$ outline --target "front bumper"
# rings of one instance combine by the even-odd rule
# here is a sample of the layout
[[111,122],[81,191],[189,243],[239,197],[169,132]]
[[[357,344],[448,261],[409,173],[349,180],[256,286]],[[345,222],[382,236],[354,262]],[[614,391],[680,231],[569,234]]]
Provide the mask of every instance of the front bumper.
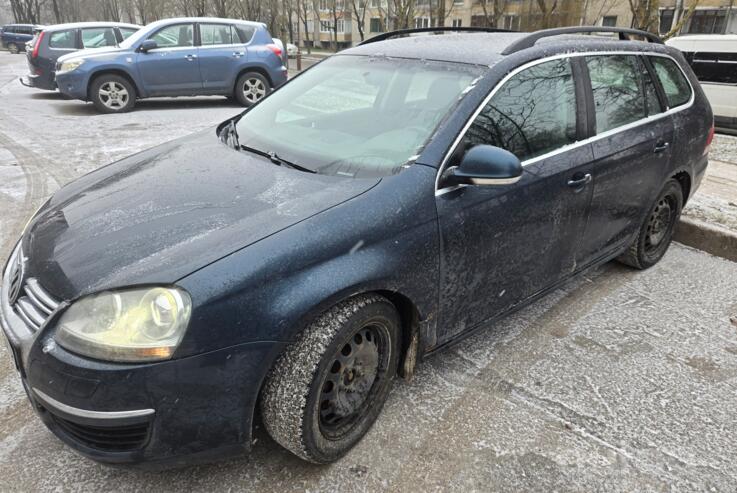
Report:
[[88,75],[84,72],[78,69],[70,72],[57,72],[55,76],[55,82],[59,91],[68,96],[75,99],[88,100],[87,87],[89,79]]
[[217,459],[245,452],[250,446],[252,420],[259,389],[270,363],[283,347],[282,343],[270,342],[247,343],[207,353],[161,362],[146,364],[124,364],[103,362],[78,356],[56,345],[53,336],[55,324],[66,305],[62,303],[37,331],[28,329],[9,303],[4,280],[0,303],[0,325],[16,362],[23,385],[35,411],[50,430],[64,442],[83,455],[104,463],[137,465],[144,468],[174,467]]

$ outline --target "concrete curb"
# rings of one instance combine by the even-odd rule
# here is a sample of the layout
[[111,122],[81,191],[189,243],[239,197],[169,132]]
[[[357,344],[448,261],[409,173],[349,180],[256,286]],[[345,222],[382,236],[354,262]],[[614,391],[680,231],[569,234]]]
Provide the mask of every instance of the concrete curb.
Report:
[[737,232],[728,229],[720,226],[708,223],[688,217],[682,216],[679,223],[676,227],[674,236],[674,240],[678,242],[726,259],[737,262]]

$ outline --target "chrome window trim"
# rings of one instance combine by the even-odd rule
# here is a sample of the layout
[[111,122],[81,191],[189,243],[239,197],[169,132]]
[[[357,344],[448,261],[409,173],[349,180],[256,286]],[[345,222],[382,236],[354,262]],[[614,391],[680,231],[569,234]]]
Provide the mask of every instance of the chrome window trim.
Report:
[[596,52],[564,53],[534,60],[520,66],[513,70],[500,81],[495,86],[482,101],[465,124],[461,131],[445,154],[436,175],[435,184],[435,195],[439,196],[458,188],[457,186],[443,188],[439,188],[439,180],[448,163],[450,158],[472,124],[483,109],[499,89],[515,75],[531,67],[550,61],[585,56],[637,55],[646,56],[658,56],[672,60],[681,72],[688,84],[691,92],[691,96],[688,102],[673,108],[668,107],[664,112],[641,119],[559,148],[539,156],[526,160],[521,163],[523,167],[551,157],[561,153],[569,151],[601,139],[671,115],[689,108],[693,105],[695,98],[695,93],[692,83],[678,62],[671,56],[667,54],[647,51],[598,51]]
[[33,388],[33,392],[39,400],[40,400],[48,407],[53,408],[66,414],[84,418],[108,420],[141,417],[149,416],[155,413],[155,409],[144,409],[124,411],[95,411],[77,408],[62,403],[52,398],[37,388]]

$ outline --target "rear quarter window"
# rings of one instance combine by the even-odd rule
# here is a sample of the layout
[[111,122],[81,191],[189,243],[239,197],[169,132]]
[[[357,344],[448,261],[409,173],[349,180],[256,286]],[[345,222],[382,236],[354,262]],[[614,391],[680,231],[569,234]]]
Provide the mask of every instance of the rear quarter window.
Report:
[[687,103],[691,98],[691,88],[682,71],[674,61],[668,58],[651,56],[649,57],[664,90],[669,108],[673,108]]
[[242,43],[246,44],[250,42],[253,37],[255,33],[255,28],[250,26],[242,25],[236,25],[235,27],[238,34]]
[[51,33],[49,40],[49,48],[66,49],[76,49],[76,34],[74,30],[65,30]]

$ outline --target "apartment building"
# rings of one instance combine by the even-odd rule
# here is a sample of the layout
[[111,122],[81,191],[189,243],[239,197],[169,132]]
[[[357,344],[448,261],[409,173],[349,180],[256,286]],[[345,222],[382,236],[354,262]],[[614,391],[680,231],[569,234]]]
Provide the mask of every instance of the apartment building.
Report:
[[[549,27],[573,25],[592,25],[630,27],[632,23],[632,15],[628,0],[558,0],[553,12],[543,13],[535,0],[316,0],[316,9],[309,13],[306,36],[303,24],[298,30],[301,47],[309,45],[326,49],[342,49],[356,44],[365,39],[386,31],[408,27],[452,26],[493,27],[526,31]],[[701,33],[737,33],[737,9],[736,0],[701,0],[690,19],[681,26],[680,34]],[[685,14],[694,0],[660,0],[658,29],[662,33],[668,33]],[[554,4],[548,0],[546,4]]]

